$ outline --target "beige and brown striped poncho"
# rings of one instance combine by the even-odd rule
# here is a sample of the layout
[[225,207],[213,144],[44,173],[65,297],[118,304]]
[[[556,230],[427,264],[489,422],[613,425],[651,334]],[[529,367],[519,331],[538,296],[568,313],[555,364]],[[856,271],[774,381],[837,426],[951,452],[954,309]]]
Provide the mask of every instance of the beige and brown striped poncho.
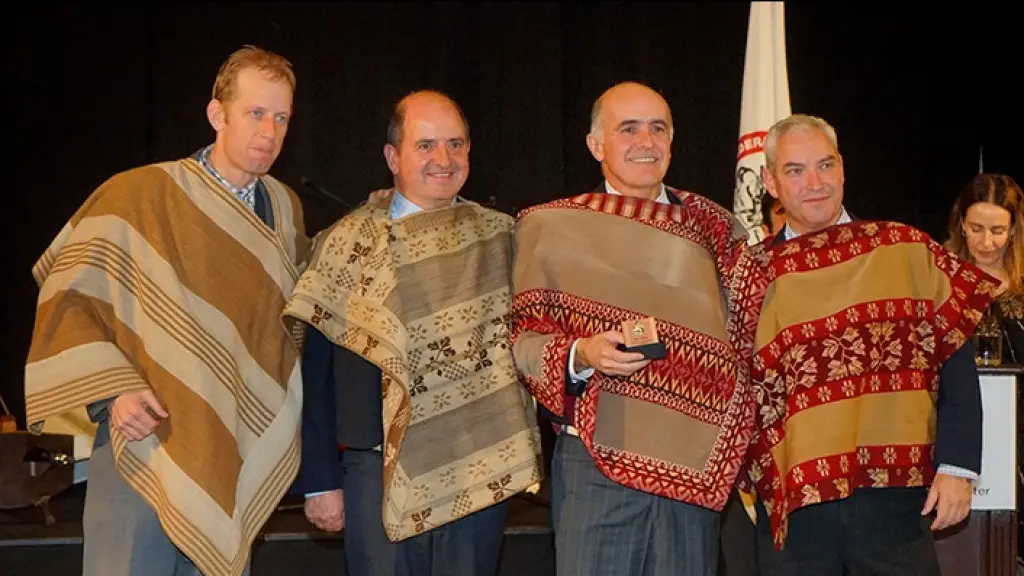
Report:
[[307,325],[379,367],[382,372],[384,444],[384,499],[381,516],[389,538],[396,542],[458,519],[506,499],[538,482],[541,474],[535,410],[518,378],[507,337],[510,298],[512,218],[470,202],[390,220],[391,193],[350,213],[318,237],[313,256],[285,310],[284,323],[298,343],[303,340]]
[[238,575],[247,564],[251,542],[296,475],[300,456],[301,376],[298,352],[280,327],[279,314],[299,275],[308,242],[303,233],[301,206],[292,192],[270,176],[262,179],[270,197],[277,231],[272,230],[191,158],[129,170],[113,177],[97,189],[61,231],[32,270],[40,288],[34,331],[26,368],[27,419],[32,430],[40,430],[47,420],[80,416],[87,404],[150,387],[169,414],[152,435],[138,442],[127,441],[115,428],[111,432],[115,462],[124,479],[155,509],[169,538],[207,575]]

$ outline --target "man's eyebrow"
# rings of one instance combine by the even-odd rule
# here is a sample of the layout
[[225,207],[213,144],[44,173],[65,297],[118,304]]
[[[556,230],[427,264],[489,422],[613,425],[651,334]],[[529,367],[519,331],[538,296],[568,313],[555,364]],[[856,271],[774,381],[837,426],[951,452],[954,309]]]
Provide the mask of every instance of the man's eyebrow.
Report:
[[[645,122],[645,121],[638,119],[627,119],[620,122],[616,127],[616,129],[620,129],[624,127],[634,125],[638,125]],[[646,122],[653,125],[657,125],[667,127],[669,122],[663,119],[657,118]]]

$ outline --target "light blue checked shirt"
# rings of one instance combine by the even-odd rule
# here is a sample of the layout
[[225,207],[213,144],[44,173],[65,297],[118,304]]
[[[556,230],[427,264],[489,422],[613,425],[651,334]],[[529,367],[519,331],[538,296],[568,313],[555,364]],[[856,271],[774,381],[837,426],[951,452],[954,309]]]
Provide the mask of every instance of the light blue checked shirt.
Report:
[[251,209],[255,211],[255,189],[259,178],[254,178],[250,183],[243,188],[238,188],[234,186],[219,173],[213,166],[208,159],[213,148],[213,143],[201,151],[198,159],[201,165],[229,191],[237,197],[240,201]]

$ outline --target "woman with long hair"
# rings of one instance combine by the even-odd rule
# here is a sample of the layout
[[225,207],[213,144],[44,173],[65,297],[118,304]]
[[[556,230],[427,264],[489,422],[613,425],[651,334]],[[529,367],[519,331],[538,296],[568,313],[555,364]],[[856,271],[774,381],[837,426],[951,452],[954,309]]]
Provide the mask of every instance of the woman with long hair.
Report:
[[[996,320],[1002,333],[1002,360],[1007,363],[1024,364],[1024,193],[1010,176],[999,174],[977,174],[963,189],[956,200],[949,221],[949,239],[945,245],[948,250],[973,263],[987,273],[1001,281],[999,294],[986,313]],[[1024,516],[1018,516],[1017,574],[1024,574]],[[1024,462],[1024,429],[1018,423],[1018,462]],[[1021,502],[1024,497],[1024,477],[1018,464],[1018,512],[1021,512]],[[1018,414],[1024,410],[1018,395]]]
[[1024,364],[1024,192],[1009,175],[984,173],[976,176],[963,188],[956,200],[950,216],[946,249],[975,264],[985,272],[1001,281],[1000,293],[988,311],[997,319],[1003,334],[1003,362]]

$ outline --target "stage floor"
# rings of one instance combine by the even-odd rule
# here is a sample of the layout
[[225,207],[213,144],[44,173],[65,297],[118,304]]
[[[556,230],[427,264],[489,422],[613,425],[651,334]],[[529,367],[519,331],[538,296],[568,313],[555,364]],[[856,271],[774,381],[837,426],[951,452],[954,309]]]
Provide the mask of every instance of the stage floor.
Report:
[[[30,508],[14,510],[0,510],[0,547],[42,545],[81,544],[82,538],[81,520],[84,508],[85,483],[80,483],[53,498],[50,503],[50,511],[56,521],[52,526],[46,526],[42,508]],[[340,533],[329,533],[318,530],[304,518],[301,497],[287,496],[280,504],[259,535],[258,540],[340,539]],[[519,495],[510,500],[506,534],[532,534],[537,535],[550,533],[549,503],[546,482],[538,495]]]
[[[56,496],[50,503],[50,511],[56,522],[46,527],[43,511],[39,508],[0,511],[0,576],[69,576],[81,574],[82,534],[81,520],[84,508],[85,486],[83,482]],[[344,551],[341,533],[325,533],[316,528],[304,518],[301,497],[286,497],[261,531],[253,548],[252,576],[267,576],[286,573],[343,574]],[[548,490],[545,482],[539,495],[520,495],[511,499],[499,576],[554,576],[553,542],[550,528]]]

